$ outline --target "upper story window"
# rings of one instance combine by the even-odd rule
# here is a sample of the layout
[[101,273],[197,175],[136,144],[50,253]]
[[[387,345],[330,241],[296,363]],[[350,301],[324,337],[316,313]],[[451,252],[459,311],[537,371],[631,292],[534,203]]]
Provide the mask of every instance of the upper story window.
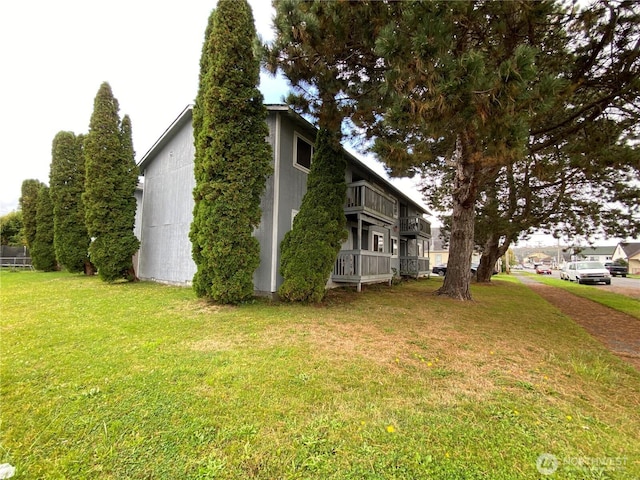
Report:
[[298,168],[308,173],[310,171],[313,152],[313,143],[296,133],[294,134],[294,147],[293,151],[294,167]]

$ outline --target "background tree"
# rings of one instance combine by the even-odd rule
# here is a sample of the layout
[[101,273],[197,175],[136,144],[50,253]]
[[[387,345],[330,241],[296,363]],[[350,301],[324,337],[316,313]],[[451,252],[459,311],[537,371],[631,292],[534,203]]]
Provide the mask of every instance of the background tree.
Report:
[[501,168],[524,156],[533,115],[547,110],[563,82],[552,73],[538,70],[540,58],[549,46],[561,50],[566,45],[556,17],[559,13],[553,2],[421,2],[392,4],[395,19],[382,31],[377,40],[377,52],[385,59],[387,95],[382,116],[369,116],[369,134],[376,137],[375,150],[395,172],[452,171],[450,252],[446,278],[438,293],[460,299],[469,299],[470,266],[474,245],[474,228],[476,203],[483,189],[494,181]]
[[[640,9],[632,2],[595,2],[584,10],[567,12],[560,18],[573,38],[568,49],[551,49],[537,62],[540,68],[566,79],[566,84],[556,97],[552,108],[533,118],[526,156],[501,169],[496,179],[481,192],[476,211],[475,241],[482,255],[478,273],[478,281],[489,281],[494,263],[521,234],[540,228],[558,237],[578,235],[588,237],[596,233],[614,236],[634,236],[640,228],[640,207],[637,201],[640,192],[637,185],[640,150],[631,145],[637,142],[640,113],[637,106],[640,71],[640,48],[637,40],[640,33]],[[435,180],[429,178],[426,188],[431,197],[431,204],[445,206],[450,177]],[[440,185],[433,190],[429,185]]]
[[280,297],[292,301],[303,301],[320,302],[324,297],[327,283],[342,243],[346,238],[346,219],[343,208],[346,189],[345,177],[346,161],[338,142],[331,138],[334,134],[326,128],[321,128],[317,135],[316,146],[307,183],[307,191],[303,198],[300,209],[294,220],[292,229],[285,236],[281,245],[281,271],[284,281],[279,290]]
[[259,80],[259,61],[255,49],[257,39],[251,9],[246,0],[220,0],[215,11],[211,14],[201,58],[200,84],[194,108],[195,164],[194,217],[190,233],[193,257],[198,269],[192,282],[197,295],[222,303],[238,303],[253,296],[253,275],[259,264],[259,243],[252,233],[261,220],[260,200],[266,185],[266,178],[271,172],[272,151],[264,138],[269,134],[266,119],[267,114],[262,95],[257,87]]
[[306,73],[297,75],[317,88],[317,94],[325,71],[340,79],[342,112],[351,111],[351,118],[375,143],[374,149],[394,174],[412,174],[427,169],[451,169],[454,173],[452,232],[448,273],[440,293],[462,299],[470,299],[469,286],[475,204],[483,186],[491,182],[501,167],[524,154],[532,114],[548,107],[561,82],[538,71],[536,65],[541,45],[556,44],[563,46],[562,35],[546,21],[557,12],[553,2],[312,2],[286,3],[288,9],[315,15],[303,17],[302,28],[291,28],[295,41],[305,46],[317,44],[309,26],[319,26],[331,55],[312,55],[304,48],[290,48],[280,55],[280,63],[298,65]]
[[[375,72],[381,70],[374,67],[380,56],[374,52],[374,40],[387,21],[387,6],[380,2],[330,2],[315,0],[302,2],[295,0],[275,0],[276,15],[274,19],[275,41],[265,50],[266,66],[273,73],[280,70],[291,83],[292,93],[287,100],[293,108],[313,119],[320,128],[326,128],[332,131],[337,141],[341,139],[343,120],[353,113],[354,103],[347,93],[351,84],[370,81]],[[350,95],[356,93],[351,89]]]
[[35,269],[45,271],[53,271],[57,269],[57,264],[54,245],[54,230],[53,207],[49,192],[49,187],[42,185],[38,191],[36,221],[36,234],[30,252],[32,263]]
[[23,181],[21,188],[21,196],[19,200],[19,203],[22,213],[24,229],[24,238],[28,247],[31,248],[35,239],[37,222],[36,217],[37,212],[38,194],[41,186],[45,186],[42,182],[36,179],[28,179]]
[[88,251],[90,240],[85,223],[84,205],[82,201],[85,179],[84,157],[82,145],[84,140],[83,135],[77,136],[72,132],[61,131],[55,136],[52,145],[52,161],[50,169],[50,194],[54,210],[54,244],[58,261],[63,266],[70,272],[78,272],[87,271]]
[[85,191],[82,197],[84,204],[87,230],[92,240],[89,248],[90,260],[97,267],[100,278],[106,281],[113,281],[124,278],[131,280],[135,280],[132,259],[140,244],[133,232],[136,208],[136,201],[134,195],[138,179],[138,170],[134,160],[130,120],[127,115],[120,122],[118,102],[113,96],[110,86],[105,82],[101,86],[95,98],[89,129],[84,144],[85,166],[86,170]]
[[20,210],[9,212],[9,213],[0,217],[0,244],[10,246],[22,246],[26,243],[24,239],[23,230],[22,210]]
[[272,72],[279,70],[288,78],[294,90],[288,99],[289,103],[300,112],[314,119],[319,129],[305,195],[291,231],[287,233],[281,245],[281,270],[284,280],[279,292],[281,297],[293,301],[320,301],[325,295],[326,285],[342,243],[346,237],[344,207],[346,191],[345,175],[346,165],[341,146],[343,120],[351,111],[351,106],[343,94],[351,81],[350,77],[357,74],[345,69],[343,58],[349,54],[351,58],[366,57],[372,62],[370,35],[375,17],[371,10],[377,7],[365,3],[350,2],[347,9],[342,2],[300,2],[285,0],[275,2],[276,14],[274,22],[276,29],[276,40],[267,50],[268,66]]

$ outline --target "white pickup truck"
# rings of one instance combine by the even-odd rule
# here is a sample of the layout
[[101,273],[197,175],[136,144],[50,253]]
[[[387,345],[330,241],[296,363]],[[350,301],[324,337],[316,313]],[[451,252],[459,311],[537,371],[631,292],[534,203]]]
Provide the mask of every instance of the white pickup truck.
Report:
[[577,262],[571,262],[567,263],[560,273],[560,278],[564,280],[575,281],[580,284],[585,283],[604,283],[610,286],[611,282],[611,274],[600,262],[594,261],[579,261]]

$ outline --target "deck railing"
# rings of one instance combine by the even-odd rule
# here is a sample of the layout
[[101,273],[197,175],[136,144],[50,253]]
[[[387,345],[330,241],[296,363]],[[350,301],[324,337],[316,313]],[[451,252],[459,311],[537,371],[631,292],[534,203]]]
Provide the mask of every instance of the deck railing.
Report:
[[337,280],[348,277],[352,279],[357,278],[382,276],[391,274],[390,256],[387,254],[357,250],[350,250],[348,251],[340,251],[335,263],[333,273],[333,278]]
[[431,235],[431,227],[430,223],[423,218],[418,216],[412,216],[408,217],[400,217],[400,235],[410,235],[417,234],[427,236]]
[[366,209],[382,215],[388,218],[394,218],[396,214],[397,208],[396,203],[391,199],[373,189],[371,185],[363,181],[350,184],[347,188],[347,195],[345,207],[345,211],[360,211]]
[[400,274],[408,276],[416,276],[428,273],[430,270],[429,259],[424,257],[417,257],[413,256],[411,257],[405,256],[400,258]]

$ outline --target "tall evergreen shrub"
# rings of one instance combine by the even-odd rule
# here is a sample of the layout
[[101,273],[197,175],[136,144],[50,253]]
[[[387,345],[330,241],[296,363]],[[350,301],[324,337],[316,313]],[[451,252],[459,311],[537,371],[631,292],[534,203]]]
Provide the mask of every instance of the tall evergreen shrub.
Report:
[[24,246],[23,215],[21,210],[16,211],[12,211],[0,217],[0,245],[15,246]]
[[87,230],[92,239],[89,249],[91,262],[97,267],[100,279],[111,282],[123,278],[135,280],[132,259],[140,244],[133,232],[136,209],[136,201],[134,195],[138,179],[138,169],[135,163],[131,134],[131,124],[128,115],[120,121],[118,100],[114,99],[110,85],[105,82],[101,86],[95,98],[94,108],[84,146],[86,175],[85,190],[83,197]]
[[253,295],[253,275],[259,264],[259,244],[253,234],[261,219],[260,199],[265,188],[267,176],[271,173],[271,149],[265,138],[268,134],[263,97],[257,87],[259,80],[259,61],[254,51],[256,35],[251,8],[246,0],[218,0],[217,8],[210,16],[201,58],[200,83],[193,114],[195,145],[195,163],[194,216],[190,233],[193,257],[198,269],[192,282],[197,295],[222,303],[240,303]]
[[54,243],[54,233],[53,204],[50,197],[50,188],[44,185],[39,188],[37,199],[36,228],[36,234],[30,251],[34,268],[44,271],[53,271],[57,269],[57,264]]
[[346,160],[334,135],[327,129],[321,128],[317,135],[316,146],[307,183],[307,191],[304,197],[299,211],[294,220],[292,230],[287,233],[281,244],[281,271],[284,281],[279,290],[279,295],[286,300],[318,302],[324,298],[326,285],[342,243],[347,237],[344,204],[346,193],[346,184],[345,180]]
[[36,220],[38,197],[39,190],[44,184],[40,181],[36,179],[28,179],[23,181],[21,188],[21,196],[19,200],[20,207],[22,211],[23,217],[24,238],[28,247],[32,248],[35,239],[37,222]]
[[82,194],[84,190],[85,176],[84,159],[82,145],[84,139],[82,135],[77,136],[72,132],[61,131],[54,138],[52,145],[52,161],[50,169],[50,194],[53,205],[54,217],[54,244],[57,258],[60,264],[71,272],[84,272],[88,259],[88,251],[90,240],[85,223],[84,205],[82,201]]

